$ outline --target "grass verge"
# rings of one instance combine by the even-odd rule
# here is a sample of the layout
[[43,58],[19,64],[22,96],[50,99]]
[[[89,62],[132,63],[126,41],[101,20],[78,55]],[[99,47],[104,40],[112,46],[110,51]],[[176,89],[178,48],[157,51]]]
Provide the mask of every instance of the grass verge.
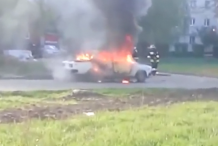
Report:
[[32,76],[36,75],[38,76],[47,74],[46,75],[50,74],[49,73],[49,71],[42,62],[38,61],[20,61],[16,59],[12,58],[7,58],[3,56],[0,56],[0,75],[9,75],[26,76]]
[[62,145],[67,146],[77,145],[78,146],[154,146],[181,146],[188,145],[197,146],[201,145],[208,146],[216,146],[218,142],[218,113],[216,112],[218,109],[218,104],[213,102],[207,103],[200,102],[198,103],[191,103],[174,105],[170,107],[159,107],[147,108],[136,110],[132,110],[124,111],[119,113],[115,112],[111,112],[97,113],[97,116],[91,117],[79,116],[72,120],[58,121],[31,121],[20,124],[0,125],[0,140],[2,145],[8,145],[15,146],[19,145],[26,146],[35,145],[58,146]]
[[[60,104],[60,103],[64,104],[65,103],[60,100],[57,99],[59,99],[66,96],[70,94],[70,91],[51,91],[53,92],[45,91],[35,91],[27,92],[17,91],[15,92],[1,92],[0,95],[0,110],[10,108],[18,108],[34,104]],[[73,102],[68,102],[67,104],[71,103],[75,103]],[[58,100],[55,100],[56,99]]]
[[[134,98],[141,98],[140,95],[155,100],[159,100],[168,98],[180,101],[179,103],[169,105],[163,104],[155,106],[138,106],[137,108],[129,107],[128,109],[117,112],[99,111],[95,111],[95,116],[89,117],[82,115],[76,115],[72,118],[68,118],[64,120],[50,120],[30,119],[22,123],[0,124],[0,145],[20,146],[40,145],[53,146],[70,146],[74,145],[79,146],[176,146],[182,146],[187,145],[197,146],[201,145],[208,146],[216,146],[218,142],[218,103],[216,103],[218,91],[217,89],[193,90],[188,90],[152,89],[141,90],[135,89],[130,90],[122,89],[107,89],[103,90],[98,90],[95,92],[110,96],[108,98],[114,99],[111,97],[129,98],[130,95],[134,95]],[[10,100],[14,102],[20,101],[26,104],[30,102],[40,105],[40,101],[44,101],[50,99],[59,99],[71,93],[68,91],[58,91],[54,92],[42,91],[38,92],[7,92],[1,93],[1,100]],[[3,102],[0,102],[0,121],[4,118],[2,111],[12,107],[10,103],[2,107]],[[53,103],[66,106],[58,101],[51,101]],[[191,102],[195,96],[198,100]],[[19,111],[16,111],[16,115],[20,115]],[[44,109],[39,112],[45,112],[45,109]],[[106,103],[103,107],[108,107]],[[66,101],[68,104],[72,101]]]
[[[33,104],[48,103],[60,103],[63,97],[67,97],[67,96],[72,94],[72,90],[49,91],[45,91],[47,90],[43,91],[24,91],[4,92],[0,92],[0,111],[1,109],[12,108],[17,108]],[[107,96],[110,98],[125,98],[130,96],[128,95],[136,94],[150,96],[156,96],[154,95],[160,96],[162,95],[163,97],[173,93],[177,92],[177,90],[159,89],[145,89],[147,90],[139,89],[127,89],[129,90],[123,89],[119,89],[109,88],[107,89],[96,89],[92,91],[98,94]],[[66,103],[66,104],[69,103],[69,99]]]
[[212,59],[201,59],[183,58],[179,59],[173,58],[175,59],[163,59],[159,66],[159,70],[172,73],[188,74],[193,75],[205,76],[218,77],[218,60]]

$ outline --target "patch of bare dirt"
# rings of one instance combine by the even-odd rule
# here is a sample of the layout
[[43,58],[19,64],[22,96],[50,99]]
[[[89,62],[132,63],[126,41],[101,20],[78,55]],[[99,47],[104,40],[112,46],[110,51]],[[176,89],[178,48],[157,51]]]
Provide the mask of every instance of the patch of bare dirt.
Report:
[[89,90],[74,90],[73,89],[72,94],[69,95],[62,98],[62,100],[66,100],[65,101],[69,100],[84,101],[89,101],[98,100],[106,97],[108,97],[102,94],[98,93],[97,93],[93,91]]
[[174,103],[190,101],[218,101],[218,89],[212,89],[187,90],[166,91],[154,93],[144,93],[142,94],[136,93],[126,98],[116,98],[106,97],[102,95],[96,93],[92,93],[87,91],[73,93],[67,97],[62,97],[68,100],[73,99],[78,101],[78,104],[63,105],[49,105],[43,104],[35,105],[31,105],[21,108],[7,109],[0,111],[0,123],[20,122],[35,118],[40,119],[54,119],[56,120],[65,119],[72,116],[86,112],[90,112],[103,111],[105,110],[110,111],[121,111],[130,108],[139,107],[147,105],[149,106],[164,105],[169,105]]

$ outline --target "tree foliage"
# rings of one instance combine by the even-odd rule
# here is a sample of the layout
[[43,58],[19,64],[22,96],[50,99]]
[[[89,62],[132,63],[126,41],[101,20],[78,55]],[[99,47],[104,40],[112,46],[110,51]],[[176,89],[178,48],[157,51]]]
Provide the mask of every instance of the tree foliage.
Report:
[[[172,37],[177,37],[174,35],[180,33],[183,26],[182,25],[185,15],[185,5],[184,1],[180,0],[152,0],[152,5],[150,9],[148,10],[148,14],[144,17],[142,18],[140,23],[143,28],[143,32],[141,33],[140,40],[145,41],[160,43],[168,43],[174,38]],[[174,34],[173,32],[174,29]]]
[[199,35],[204,46],[215,45],[217,44],[218,36],[218,35],[215,28],[211,27],[207,28],[209,27],[202,27],[201,29],[197,29],[198,33],[198,35]]

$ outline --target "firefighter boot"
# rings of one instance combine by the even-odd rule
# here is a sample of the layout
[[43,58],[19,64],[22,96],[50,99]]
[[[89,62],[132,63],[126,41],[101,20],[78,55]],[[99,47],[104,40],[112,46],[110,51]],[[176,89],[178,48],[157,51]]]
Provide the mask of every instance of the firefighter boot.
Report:
[[157,72],[157,69],[158,63],[153,62],[151,65],[152,65],[152,75],[155,76]]
[[157,69],[156,68],[152,68],[152,75],[155,76],[157,72]]

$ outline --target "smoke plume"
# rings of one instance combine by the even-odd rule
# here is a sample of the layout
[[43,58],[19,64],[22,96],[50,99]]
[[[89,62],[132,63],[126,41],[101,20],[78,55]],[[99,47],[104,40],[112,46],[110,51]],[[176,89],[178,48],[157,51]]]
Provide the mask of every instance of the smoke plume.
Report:
[[126,36],[129,35],[135,38],[135,40],[137,36],[141,29],[137,24],[137,19],[141,16],[146,14],[147,10],[151,5],[151,1],[147,0],[94,0],[94,2],[102,12],[104,15],[106,19],[107,29],[107,36],[110,44],[115,42],[115,45],[118,45],[124,41]]
[[[22,48],[25,44],[24,40],[27,35],[28,31],[28,22],[33,21],[31,20],[37,19],[37,6],[33,3],[27,0],[8,0],[6,1],[1,1],[0,4],[0,12],[1,10],[0,17],[0,25],[1,39],[0,41],[1,45],[4,45],[18,48],[20,47]],[[3,48],[6,49],[10,49],[8,48]]]
[[126,35],[132,36],[137,42],[137,36],[141,29],[137,24],[137,19],[146,14],[148,9],[151,5],[151,0],[64,0],[60,1],[50,0],[46,1],[55,8],[59,15],[58,26],[63,38],[71,40],[79,45],[74,49],[98,49],[106,45],[118,45],[122,43]]
[[[124,42],[127,35],[131,36],[136,43],[138,34],[143,30],[138,26],[137,21],[140,17],[146,15],[148,8],[152,5],[151,0],[60,0],[46,0],[47,4],[52,7],[56,11],[58,20],[57,26],[62,38],[66,40],[70,40],[74,44],[70,47],[70,51],[87,50],[92,50],[96,49],[98,50],[104,48],[108,49],[112,46],[117,48]],[[55,74],[56,78],[64,78],[64,73],[60,73],[60,70],[63,70],[62,67],[56,67],[53,70],[53,74]],[[56,71],[59,70],[59,72]]]
[[0,30],[4,37],[1,41],[5,43],[10,43],[21,44],[22,40],[25,36],[29,28],[28,23],[38,18],[40,13],[37,5],[39,1],[43,1],[46,6],[52,7],[57,15],[57,26],[59,31],[62,35],[61,38],[71,40],[75,44],[79,44],[73,49],[98,49],[107,44],[119,45],[124,39],[126,35],[130,35],[135,38],[135,41],[137,41],[137,36],[142,30],[137,24],[137,19],[146,14],[147,10],[151,5],[151,0],[60,0],[7,0],[7,3],[2,4],[1,11]]
[[[124,39],[126,35],[130,35],[135,38],[141,30],[137,23],[137,19],[146,14],[147,10],[151,5],[151,0],[60,0],[8,0],[8,3],[4,3],[4,6],[0,8],[2,12],[0,24],[0,28],[1,34],[5,34],[1,41],[6,43],[18,42],[14,44],[19,44],[25,36],[29,28],[28,23],[35,20],[39,18],[40,10],[37,6],[38,3],[39,5],[39,1],[44,3],[46,9],[46,6],[52,8],[57,16],[57,26],[62,38],[65,39],[72,40],[73,44],[78,44],[74,49],[98,49],[107,44],[119,45]],[[22,35],[23,37],[19,37]]]

